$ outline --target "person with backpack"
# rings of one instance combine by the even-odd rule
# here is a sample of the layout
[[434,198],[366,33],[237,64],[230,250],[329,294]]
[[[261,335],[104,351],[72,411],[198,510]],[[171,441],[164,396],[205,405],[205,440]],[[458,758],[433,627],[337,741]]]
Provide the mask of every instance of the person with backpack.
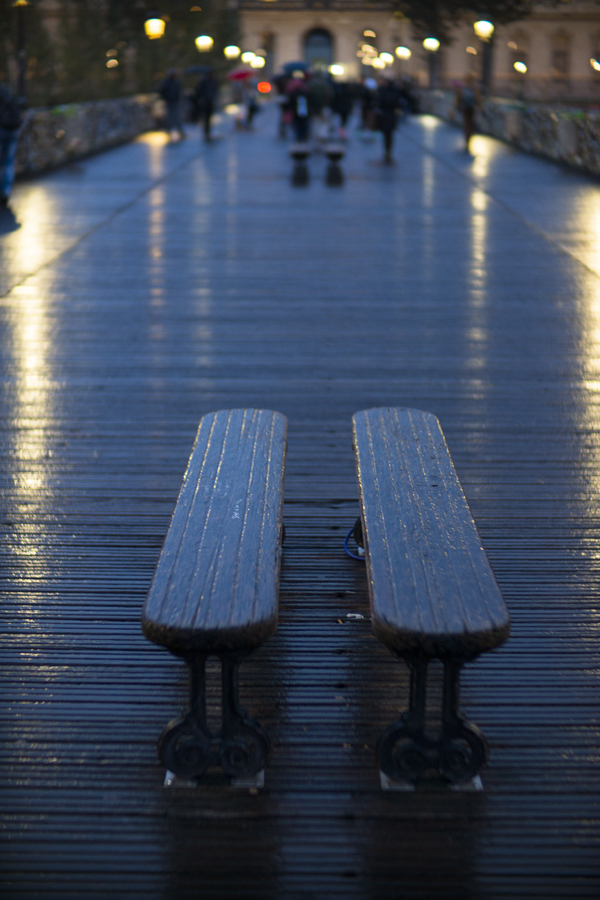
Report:
[[15,172],[15,161],[17,149],[19,132],[23,118],[21,105],[10,89],[6,84],[0,82],[0,206],[7,206],[14,182]]

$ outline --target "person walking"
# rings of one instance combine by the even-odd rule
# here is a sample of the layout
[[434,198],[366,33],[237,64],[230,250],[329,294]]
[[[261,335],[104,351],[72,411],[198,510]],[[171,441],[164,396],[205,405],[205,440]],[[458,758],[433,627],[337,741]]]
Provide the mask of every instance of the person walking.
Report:
[[403,98],[391,79],[383,78],[380,83],[375,100],[375,108],[377,120],[377,130],[382,132],[384,140],[384,163],[393,163],[392,153],[393,137],[400,115],[403,111]]
[[457,94],[456,107],[462,116],[463,130],[465,141],[465,152],[470,152],[470,143],[474,130],[474,122],[475,114],[481,103],[480,99],[473,76],[470,74],[467,78],[464,86],[460,88]]
[[213,74],[212,70],[208,70],[200,79],[196,87],[193,98],[199,117],[203,122],[204,138],[206,142],[211,142],[211,120],[216,108],[219,90],[217,81]]
[[187,137],[183,127],[181,103],[182,97],[181,83],[178,77],[175,69],[168,70],[164,79],[159,86],[158,91],[161,97],[165,102],[167,109],[167,128],[172,141],[174,132],[179,133],[179,140],[183,140]]
[[294,135],[297,142],[304,143],[308,140],[310,132],[310,127],[309,108],[306,83],[304,79],[304,73],[300,71],[295,71],[286,88],[288,96],[289,109],[291,113]]
[[15,162],[17,150],[19,133],[23,117],[21,105],[8,86],[0,81],[0,206],[7,207],[13,186],[15,175]]

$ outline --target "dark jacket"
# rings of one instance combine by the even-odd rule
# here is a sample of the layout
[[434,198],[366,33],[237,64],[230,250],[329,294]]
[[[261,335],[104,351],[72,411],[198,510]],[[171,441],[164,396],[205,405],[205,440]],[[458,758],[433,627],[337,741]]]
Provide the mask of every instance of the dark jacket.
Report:
[[394,85],[390,84],[384,84],[378,88],[375,104],[378,114],[378,121],[377,126],[379,131],[386,132],[391,132],[396,128],[398,121],[398,116],[403,106],[403,102],[401,98],[400,93]]
[[9,88],[5,84],[0,84],[0,128],[15,131],[20,128],[23,119],[22,106]]
[[181,98],[181,85],[179,81],[176,77],[168,76],[161,83],[158,89],[158,92],[162,98],[169,104],[175,104],[179,102]]

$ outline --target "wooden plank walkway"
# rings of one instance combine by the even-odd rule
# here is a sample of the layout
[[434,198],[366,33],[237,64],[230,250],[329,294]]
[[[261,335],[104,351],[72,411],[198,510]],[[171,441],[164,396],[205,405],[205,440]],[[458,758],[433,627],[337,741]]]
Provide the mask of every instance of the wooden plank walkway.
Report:
[[[0,886],[6,900],[139,898],[275,898],[285,900],[435,898],[597,898],[600,894],[600,493],[599,453],[600,188],[596,182],[478,137],[473,160],[460,152],[459,133],[430,118],[414,119],[397,141],[397,167],[377,165],[380,147],[351,135],[343,189],[325,188],[323,159],[311,160],[313,180],[307,189],[292,189],[285,145],[275,140],[275,119],[264,112],[254,134],[233,134],[205,149],[195,133],[181,146],[165,146],[159,134],[18,187],[14,203],[17,221],[0,220],[1,421],[0,450],[1,809]],[[437,414],[514,623],[510,642],[466,671],[463,694],[466,713],[483,728],[493,748],[483,794],[389,794],[380,792],[373,745],[380,730],[406,702],[407,674],[371,636],[364,570],[343,553],[343,538],[358,512],[350,414],[374,405],[411,405]],[[142,638],[140,613],[201,415],[229,406],[275,408],[290,418],[280,630],[242,669],[248,710],[268,727],[275,747],[265,791],[257,796],[214,783],[191,791],[164,791],[154,745],[163,724],[186,703],[184,666]]]

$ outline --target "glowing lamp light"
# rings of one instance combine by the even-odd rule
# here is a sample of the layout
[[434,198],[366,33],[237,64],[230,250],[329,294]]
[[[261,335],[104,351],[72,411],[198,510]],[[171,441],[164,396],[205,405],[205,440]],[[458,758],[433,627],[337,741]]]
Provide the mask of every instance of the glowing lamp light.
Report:
[[261,93],[265,94],[270,92],[272,88],[270,83],[266,81],[262,81],[257,84],[257,90]]
[[166,24],[163,19],[156,17],[152,17],[145,20],[144,25],[144,29],[147,37],[151,40],[158,39],[162,37],[165,31]]
[[380,70],[385,69],[386,65],[385,61],[379,57],[378,57],[372,60],[372,66],[377,69]]
[[256,69],[263,68],[266,62],[265,58],[260,56],[255,56],[250,62],[251,67]]
[[363,32],[363,36],[366,37],[371,37],[376,38],[376,33],[372,30],[368,29]]
[[524,74],[528,71],[528,67],[527,66],[524,62],[520,61],[516,61],[513,65],[514,69],[518,72]]
[[12,3],[12,7],[15,8],[22,7],[26,7],[31,5],[30,0],[14,0],[16,1]]
[[344,67],[339,64],[333,64],[328,67],[328,71],[333,75],[342,76],[344,73]]
[[369,57],[365,57],[361,60],[363,65],[372,66],[373,64],[373,58]]
[[199,35],[195,40],[195,44],[199,52],[206,52],[211,50],[214,44],[213,38],[207,35]]
[[440,46],[440,42],[437,38],[433,37],[427,37],[423,42],[423,48],[429,52],[436,53]]
[[361,50],[365,53],[371,54],[372,56],[376,56],[377,54],[377,49],[372,46],[368,44],[364,44],[361,46]]
[[600,62],[597,60],[592,58],[591,60],[590,58],[590,63],[592,67],[595,71],[600,71]]
[[406,60],[410,59],[412,55],[412,51],[408,47],[402,46],[398,46],[395,50],[396,55],[399,59]]
[[394,62],[394,58],[393,55],[387,52],[382,52],[384,53],[380,53],[379,58],[384,61],[385,64],[388,65],[392,64]]
[[251,63],[255,56],[254,52],[250,51],[245,51],[241,56],[241,60],[242,62],[247,64]]
[[476,35],[481,39],[485,41],[489,41],[494,33],[495,28],[492,22],[485,20],[480,20],[475,22],[473,27]]
[[108,60],[107,59],[106,66],[108,69],[118,67],[119,63],[117,59],[112,58]]
[[227,59],[237,59],[240,55],[241,51],[240,48],[234,45],[229,45],[224,48],[224,54]]
[[469,46],[466,48],[466,52],[472,55],[477,55],[477,50],[471,46]]

